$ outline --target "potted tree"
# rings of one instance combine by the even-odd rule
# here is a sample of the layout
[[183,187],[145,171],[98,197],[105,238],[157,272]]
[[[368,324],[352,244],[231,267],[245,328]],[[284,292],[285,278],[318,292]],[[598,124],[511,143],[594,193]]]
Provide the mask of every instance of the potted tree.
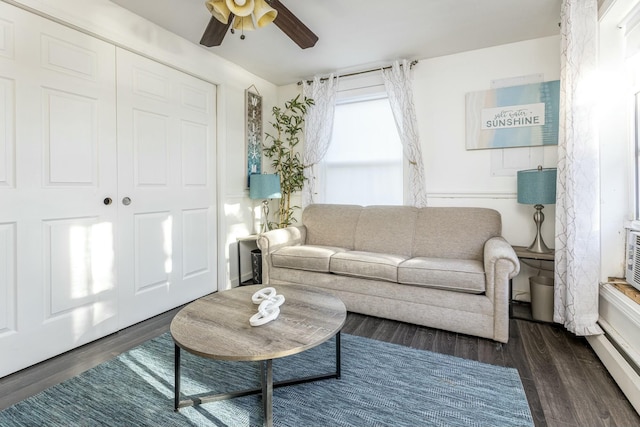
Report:
[[274,121],[270,123],[273,128],[273,133],[266,132],[264,151],[265,156],[270,160],[275,173],[279,175],[282,197],[279,201],[279,222],[271,225],[275,228],[283,228],[292,224],[295,220],[294,215],[295,209],[300,207],[291,205],[291,194],[302,190],[305,178],[304,173],[305,166],[300,152],[297,147],[301,140],[301,135],[303,131],[304,119],[308,107],[314,104],[313,99],[299,95],[284,103],[284,108],[274,106],[272,110]]

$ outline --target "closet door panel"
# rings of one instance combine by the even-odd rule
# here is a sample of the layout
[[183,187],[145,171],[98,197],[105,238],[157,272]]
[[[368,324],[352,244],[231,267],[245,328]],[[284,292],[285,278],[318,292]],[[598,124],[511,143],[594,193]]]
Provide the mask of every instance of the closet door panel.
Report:
[[0,223],[0,339],[4,336],[10,335],[14,333],[16,329],[16,309],[17,281],[15,268],[16,242],[16,223]]
[[208,128],[202,124],[183,121],[182,126],[181,140],[183,141],[182,148],[182,171],[183,175],[182,179],[184,186],[206,188],[208,184],[208,178],[209,174],[207,157],[209,152],[208,149]]
[[14,54],[14,21],[0,18],[0,56],[7,58],[13,58]]
[[183,264],[182,269],[184,281],[192,277],[196,277],[201,274],[205,274],[209,268],[209,263],[208,254],[210,253],[208,236],[210,235],[209,229],[208,210],[203,208],[183,211],[183,222],[182,226],[184,239],[183,249]]
[[135,256],[135,294],[139,294],[159,288],[167,287],[170,282],[170,275],[172,268],[172,246],[171,232],[173,227],[171,212],[149,212],[134,215],[134,224],[135,234],[134,246],[136,251]]
[[47,302],[47,318],[54,318],[83,307],[102,308],[94,312],[94,319],[100,322],[108,321],[115,309],[104,310],[112,301],[97,301],[96,294],[113,292],[114,255],[113,250],[113,232],[108,224],[103,224],[98,216],[88,218],[70,218],[62,220],[44,221],[44,230],[45,278]]
[[15,155],[15,132],[14,128],[15,122],[15,80],[0,77],[0,188],[14,187]]
[[169,182],[169,142],[172,137],[170,133],[171,128],[170,117],[150,111],[133,109],[133,143],[134,167],[133,174],[136,186],[140,188],[147,187],[161,187],[166,189]]
[[117,296],[114,254],[116,206],[103,204],[103,199],[116,196],[115,47],[99,40],[0,1],[0,197],[2,201],[0,212],[0,292],[2,296],[0,322],[0,377],[93,340],[117,330]]
[[74,95],[57,90],[43,89],[43,96],[44,166],[45,186],[84,186],[97,187],[97,168],[99,160],[97,156],[98,135],[97,128],[98,100],[82,96]]
[[[119,49],[117,53],[118,103],[118,131],[119,197],[121,204],[119,211],[119,244],[120,327],[124,327],[195,299],[216,290],[215,167],[215,86],[166,66]],[[123,205],[125,197],[131,203]]]

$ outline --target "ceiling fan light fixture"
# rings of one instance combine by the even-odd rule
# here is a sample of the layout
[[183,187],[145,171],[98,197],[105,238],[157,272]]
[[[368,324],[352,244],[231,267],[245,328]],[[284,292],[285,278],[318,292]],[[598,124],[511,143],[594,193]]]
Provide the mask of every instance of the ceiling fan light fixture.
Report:
[[232,28],[233,30],[246,31],[252,31],[256,29],[251,16],[242,17],[240,16],[236,16],[233,21]]
[[277,15],[277,11],[267,4],[265,0],[254,0],[255,6],[253,13],[257,28],[261,28],[271,23],[276,19]]
[[235,33],[236,29],[242,32],[240,39],[245,39],[244,30],[249,31],[264,27],[273,22],[280,30],[302,49],[306,49],[314,46],[318,40],[317,36],[287,8],[278,0],[205,0],[205,4],[212,15],[200,41],[201,45],[209,47],[220,46],[227,32]]
[[209,0],[204,3],[213,17],[214,17],[223,24],[227,24],[229,20],[230,13],[230,9],[227,7],[226,0]]
[[253,12],[255,5],[254,0],[226,0],[226,5],[229,10],[235,15],[240,17],[244,17],[248,16]]

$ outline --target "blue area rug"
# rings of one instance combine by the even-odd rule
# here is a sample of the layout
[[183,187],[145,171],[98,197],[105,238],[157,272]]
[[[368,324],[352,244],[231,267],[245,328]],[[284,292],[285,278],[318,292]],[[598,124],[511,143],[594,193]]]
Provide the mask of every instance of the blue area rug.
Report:
[[[342,377],[275,389],[273,397],[274,426],[534,426],[518,372],[514,369],[495,366],[350,335],[342,334]],[[178,414],[173,411],[174,346],[170,334],[164,334],[90,370],[0,412],[0,426],[262,426],[263,419],[260,395],[255,395],[181,409]],[[259,366],[254,362],[220,362],[198,357],[182,351],[182,398],[216,392],[258,387]],[[333,340],[309,351],[273,361],[274,381],[329,372],[335,369],[335,344]]]

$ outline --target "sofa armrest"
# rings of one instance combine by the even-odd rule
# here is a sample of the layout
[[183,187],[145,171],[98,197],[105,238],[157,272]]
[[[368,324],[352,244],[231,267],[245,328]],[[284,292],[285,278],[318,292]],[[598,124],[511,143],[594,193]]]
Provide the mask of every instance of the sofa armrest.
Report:
[[520,262],[512,246],[503,237],[495,237],[490,239],[485,243],[484,250],[484,264],[486,279],[486,295],[492,302],[494,306],[494,339],[501,342],[507,342],[509,328],[510,280],[518,274],[520,269]]
[[271,258],[271,254],[282,247],[300,245],[304,244],[306,240],[306,228],[303,224],[299,226],[290,226],[285,228],[272,230],[260,235],[257,241],[257,245],[262,254],[262,280],[263,284],[270,284],[270,272],[272,267]]
[[507,274],[507,278],[510,279],[514,277],[519,273],[520,267],[519,260],[512,246],[502,237],[493,237],[486,242],[484,248],[484,264],[486,272],[495,271],[495,266],[498,261],[502,260],[506,261],[505,268],[503,272]]

